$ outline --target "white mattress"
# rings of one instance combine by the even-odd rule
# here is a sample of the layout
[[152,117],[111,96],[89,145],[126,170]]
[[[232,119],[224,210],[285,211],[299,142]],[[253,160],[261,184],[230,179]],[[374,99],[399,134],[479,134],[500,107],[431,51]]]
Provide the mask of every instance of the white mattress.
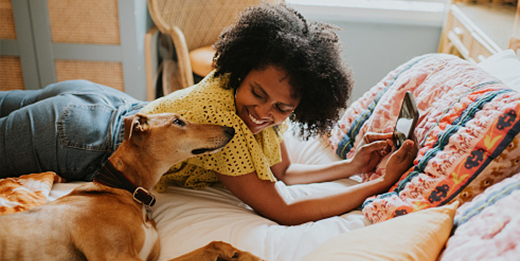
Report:
[[[157,198],[157,203],[153,208],[153,215],[156,221],[161,240],[161,252],[159,260],[167,260],[184,254],[205,245],[214,240],[218,240],[227,242],[242,250],[248,251],[264,259],[271,261],[277,261],[300,260],[317,246],[335,236],[371,224],[358,209],[338,217],[334,217],[315,222],[310,222],[296,226],[283,226],[258,215],[224,188],[218,188],[214,187],[203,190],[198,190],[176,187],[171,187],[164,193],[153,192]],[[289,131],[284,138],[293,162],[315,164],[331,162],[339,159],[324,141],[314,140],[302,142],[294,138]],[[345,186],[349,186],[358,183],[353,179],[345,179],[340,181],[306,185],[287,186],[281,182],[277,182],[277,188],[287,201],[291,201],[298,198],[338,189]],[[48,200],[53,200],[64,195],[81,183],[67,183],[65,184],[55,184]]]

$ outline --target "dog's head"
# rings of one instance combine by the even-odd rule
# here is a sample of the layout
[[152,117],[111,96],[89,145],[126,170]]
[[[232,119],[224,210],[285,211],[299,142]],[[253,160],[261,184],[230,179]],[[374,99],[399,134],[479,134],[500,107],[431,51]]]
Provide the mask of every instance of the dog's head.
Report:
[[139,114],[131,116],[125,117],[125,141],[130,143],[135,146],[139,147],[139,151],[146,154],[154,160],[168,163],[170,166],[194,156],[205,154],[213,153],[224,147],[233,137],[235,133],[234,128],[209,124],[197,124],[189,121],[177,114],[173,113],[151,114]]

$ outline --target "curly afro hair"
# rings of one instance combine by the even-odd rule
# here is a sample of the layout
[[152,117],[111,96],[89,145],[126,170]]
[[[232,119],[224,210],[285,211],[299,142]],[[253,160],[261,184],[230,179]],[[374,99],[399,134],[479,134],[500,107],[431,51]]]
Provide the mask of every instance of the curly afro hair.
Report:
[[265,3],[258,6],[249,7],[243,11],[235,24],[227,28],[222,32],[214,46],[216,50],[215,58],[216,76],[229,74],[229,86],[224,87],[236,90],[241,82],[251,70],[260,70],[270,66],[275,66],[284,70],[288,73],[290,84],[294,89],[295,94],[301,98],[300,103],[289,118],[299,126],[301,136],[305,139],[317,134],[325,134],[332,128],[337,121],[340,113],[346,106],[347,101],[350,96],[353,80],[349,67],[342,61],[339,40],[335,32],[338,28],[331,25],[319,22],[308,22],[300,13],[284,4],[274,5]]

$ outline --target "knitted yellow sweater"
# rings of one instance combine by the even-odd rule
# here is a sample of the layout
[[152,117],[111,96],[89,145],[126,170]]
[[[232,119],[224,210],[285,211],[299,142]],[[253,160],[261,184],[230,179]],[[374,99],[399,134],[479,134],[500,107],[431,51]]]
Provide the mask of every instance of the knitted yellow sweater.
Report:
[[272,127],[265,129],[254,136],[247,126],[236,113],[234,91],[221,88],[228,83],[228,76],[214,77],[212,72],[199,83],[191,87],[176,91],[152,102],[142,109],[141,113],[158,113],[171,112],[178,113],[192,122],[201,123],[207,123],[233,127],[236,133],[233,139],[219,152],[209,155],[204,155],[189,159],[184,162],[174,165],[162,178],[157,186],[158,192],[164,192],[168,185],[175,185],[194,188],[202,188],[219,183],[218,179],[214,172],[226,175],[237,176],[255,172],[260,179],[265,180],[276,181],[269,167],[281,161],[280,144],[282,140],[280,133]]

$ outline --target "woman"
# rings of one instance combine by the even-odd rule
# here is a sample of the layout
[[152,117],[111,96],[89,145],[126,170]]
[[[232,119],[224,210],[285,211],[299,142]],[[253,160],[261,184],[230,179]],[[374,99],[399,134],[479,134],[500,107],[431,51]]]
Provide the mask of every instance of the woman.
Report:
[[357,207],[369,196],[383,192],[396,182],[403,172],[407,170],[416,154],[412,141],[407,141],[401,150],[395,153],[389,161],[392,166],[382,178],[339,191],[289,204],[282,197],[276,189],[274,181],[280,180],[287,184],[303,184],[347,178],[355,174],[372,170],[383,154],[388,152],[391,146],[391,134],[367,134],[353,159],[327,165],[304,166],[291,163],[281,135],[284,121],[289,118],[299,126],[304,137],[326,133],[335,123],[349,96],[351,88],[351,75],[341,60],[339,41],[332,26],[317,22],[309,23],[296,11],[284,5],[263,5],[246,9],[235,24],[224,31],[215,45],[215,71],[197,85],[171,94],[148,104],[141,112],[147,113],[178,112],[191,121],[234,126],[236,134],[231,143],[218,153],[190,159],[171,168],[158,185],[158,191],[165,191],[167,184],[198,188],[221,183],[241,200],[263,216],[282,224],[299,224],[342,214]]
[[148,104],[106,87],[84,81],[77,81],[58,83],[38,91],[0,92],[0,137],[5,143],[0,150],[0,174],[6,176],[52,170],[70,180],[91,180],[95,169],[99,168],[122,141],[123,118],[140,110],[144,113],[177,112],[193,122],[218,124],[235,127],[236,134],[232,141],[219,153],[192,158],[171,168],[158,185],[158,191],[164,191],[168,185],[178,185],[195,188],[202,188],[212,185],[224,185],[236,196],[260,214],[281,224],[293,225],[342,214],[359,206],[366,197],[383,192],[393,185],[410,165],[416,152],[412,141],[408,141],[390,157],[386,174],[378,179],[337,191],[292,203],[286,203],[276,189],[274,181],[280,180],[288,184],[302,184],[340,179],[373,169],[383,154],[388,153],[392,145],[391,134],[366,134],[353,159],[326,165],[304,166],[291,163],[281,135],[285,128],[284,122],[287,118],[299,125],[302,137],[326,133],[335,123],[349,96],[352,85],[350,73],[341,59],[339,42],[332,26],[317,22],[309,23],[296,11],[284,5],[263,5],[245,10],[236,24],[224,30],[215,46],[217,52],[215,58],[216,69],[197,85],[176,92]]

